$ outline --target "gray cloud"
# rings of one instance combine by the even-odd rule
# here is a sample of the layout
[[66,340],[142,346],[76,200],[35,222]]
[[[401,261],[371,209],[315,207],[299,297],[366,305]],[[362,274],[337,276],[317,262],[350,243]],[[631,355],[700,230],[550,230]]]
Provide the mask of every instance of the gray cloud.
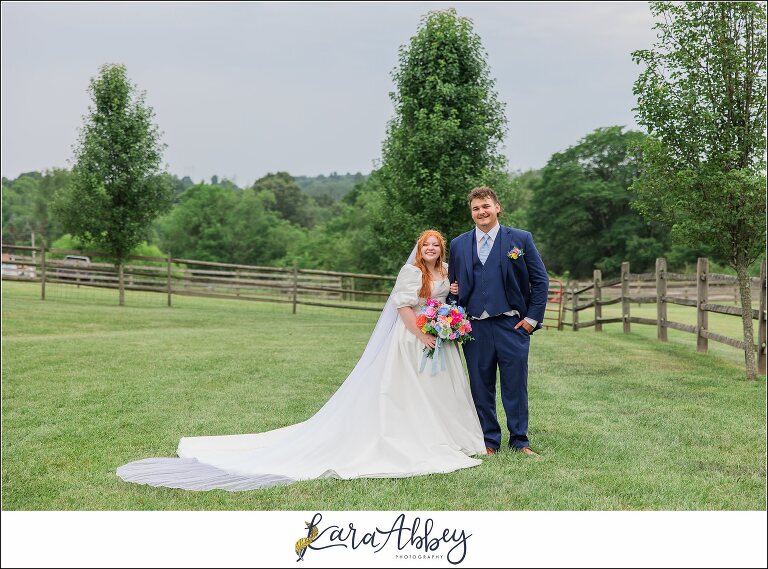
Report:
[[394,112],[388,94],[393,88],[391,73],[398,63],[398,48],[416,33],[420,18],[429,11],[454,6],[460,14],[471,18],[484,46],[499,97],[506,104],[509,132],[505,145],[511,169],[541,167],[552,153],[563,149],[597,127],[618,124],[634,128],[632,84],[639,72],[629,52],[650,46],[655,36],[647,3],[214,3],[2,3],[2,175],[12,178],[25,171],[66,166],[89,103],[86,87],[103,62],[125,63],[129,76],[146,94],[168,146],[165,157],[171,172],[198,180],[216,174],[247,185],[268,172],[284,170],[296,175],[370,170],[379,156],[387,122]]

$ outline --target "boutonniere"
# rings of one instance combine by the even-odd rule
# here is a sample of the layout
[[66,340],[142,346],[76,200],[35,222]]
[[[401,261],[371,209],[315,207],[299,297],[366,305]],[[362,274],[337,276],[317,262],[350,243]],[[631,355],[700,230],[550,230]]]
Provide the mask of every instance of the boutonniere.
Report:
[[525,254],[523,250],[515,246],[512,250],[507,253],[507,255],[510,259],[515,260],[517,259]]

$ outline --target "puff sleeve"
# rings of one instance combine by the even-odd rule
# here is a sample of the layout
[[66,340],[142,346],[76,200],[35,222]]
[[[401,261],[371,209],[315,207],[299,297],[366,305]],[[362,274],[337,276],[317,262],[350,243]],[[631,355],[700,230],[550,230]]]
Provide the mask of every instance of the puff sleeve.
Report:
[[419,302],[418,294],[421,288],[421,270],[414,265],[406,264],[401,268],[392,292],[392,298],[396,308],[401,308],[407,306],[416,307]]

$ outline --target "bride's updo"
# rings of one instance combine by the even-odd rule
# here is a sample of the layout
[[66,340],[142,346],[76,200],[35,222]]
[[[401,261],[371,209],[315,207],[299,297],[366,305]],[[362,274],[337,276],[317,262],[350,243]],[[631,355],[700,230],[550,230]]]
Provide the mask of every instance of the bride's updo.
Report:
[[436,262],[436,266],[439,270],[441,275],[445,277],[447,275],[444,265],[446,244],[444,236],[437,230],[430,229],[422,232],[417,241],[415,262],[413,263],[421,270],[422,276],[422,286],[419,292],[419,297],[429,299],[432,293],[432,278],[430,270],[426,260],[422,256],[421,249],[427,239],[431,237],[436,237],[440,245],[440,255]]

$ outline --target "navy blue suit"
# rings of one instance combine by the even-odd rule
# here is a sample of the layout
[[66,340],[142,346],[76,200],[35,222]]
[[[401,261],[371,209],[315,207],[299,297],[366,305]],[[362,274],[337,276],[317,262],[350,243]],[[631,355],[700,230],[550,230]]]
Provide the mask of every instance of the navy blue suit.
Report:
[[[481,263],[477,254],[477,243],[474,229],[451,240],[448,271],[450,282],[459,282],[459,295],[448,297],[465,308],[470,316],[479,317],[484,311],[490,314],[488,318],[471,320],[475,340],[465,343],[463,347],[469,373],[470,386],[487,447],[498,449],[501,445],[501,431],[496,412],[496,370],[499,370],[502,403],[506,413],[511,447],[522,448],[530,445],[527,437],[528,423],[527,371],[530,334],[521,326],[515,330],[515,325],[526,316],[539,322],[535,329],[541,328],[547,302],[548,280],[546,269],[529,232],[501,225],[485,264]],[[513,260],[506,255],[515,247],[522,250],[524,254]],[[520,316],[508,316],[503,313],[516,310]]]

